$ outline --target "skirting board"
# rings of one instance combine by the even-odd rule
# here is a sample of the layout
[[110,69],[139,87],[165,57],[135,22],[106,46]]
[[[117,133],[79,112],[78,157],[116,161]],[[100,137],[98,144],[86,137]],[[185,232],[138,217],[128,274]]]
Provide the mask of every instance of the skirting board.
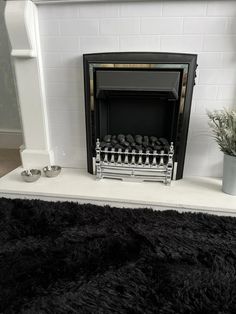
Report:
[[81,170],[64,168],[59,176],[55,178],[47,178],[43,176],[36,182],[32,183],[24,183],[20,175],[22,168],[18,168],[0,179],[0,193],[1,197],[39,199],[53,201],[72,201],[80,203],[91,203],[101,205],[107,205],[119,207],[127,207],[136,208],[147,207],[159,210],[174,209],[183,212],[187,211],[230,216],[236,216],[236,197],[225,194],[221,190],[221,180],[214,178],[208,178],[192,177],[172,182],[171,186],[166,186],[161,183],[146,182],[142,183],[126,182],[106,179],[97,181],[93,175]]
[[9,149],[18,149],[23,143],[23,136],[21,130],[8,130],[0,129],[0,148]]

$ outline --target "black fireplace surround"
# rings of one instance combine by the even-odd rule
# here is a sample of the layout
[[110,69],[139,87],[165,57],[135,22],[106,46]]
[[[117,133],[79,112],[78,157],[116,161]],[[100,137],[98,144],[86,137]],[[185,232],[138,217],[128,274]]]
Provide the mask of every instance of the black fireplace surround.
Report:
[[96,138],[102,139],[107,135],[131,134],[151,137],[164,138],[169,142],[173,142],[175,150],[173,179],[181,179],[183,175],[184,163],[191,105],[192,95],[195,77],[197,55],[190,54],[148,52],[122,52],[119,53],[84,54],[85,103],[86,115],[87,157],[88,172],[93,173],[93,160],[95,156]]

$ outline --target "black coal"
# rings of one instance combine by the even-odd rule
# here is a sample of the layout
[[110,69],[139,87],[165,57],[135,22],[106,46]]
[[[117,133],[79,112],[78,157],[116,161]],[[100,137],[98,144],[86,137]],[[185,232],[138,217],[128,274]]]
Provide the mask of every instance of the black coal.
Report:
[[129,314],[160,313],[210,313],[236,313],[236,218],[186,213],[182,214],[175,211],[153,211],[149,209],[124,209],[69,203],[0,199],[0,313],[104,313]]
[[130,151],[134,150],[137,151],[141,151],[139,150],[153,152],[154,150],[158,152],[162,150],[167,151],[169,150],[169,143],[167,139],[163,138],[159,138],[155,136],[151,136],[133,135],[132,134],[124,135],[125,134],[112,135],[109,134],[104,136],[101,142],[101,147],[110,149],[112,148],[124,150],[128,149]]

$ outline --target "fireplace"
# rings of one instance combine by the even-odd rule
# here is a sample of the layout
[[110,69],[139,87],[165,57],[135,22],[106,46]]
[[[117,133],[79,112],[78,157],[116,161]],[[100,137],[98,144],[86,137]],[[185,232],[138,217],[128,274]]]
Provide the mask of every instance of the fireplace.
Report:
[[[99,176],[124,177],[136,174],[136,177],[151,180],[159,179],[169,184],[171,178],[178,179],[182,178],[192,94],[196,65],[196,55],[161,53],[107,53],[105,54],[94,54],[84,55],[86,122],[87,120],[87,145],[88,169],[90,173],[99,172]],[[101,158],[106,166],[101,174]],[[139,166],[134,173],[134,165]]]
[[181,179],[183,175],[184,162],[189,121],[193,88],[194,84],[197,56],[192,54],[160,53],[136,53],[131,52],[127,53],[110,53],[84,54],[85,101],[86,113],[87,157],[88,172],[92,173],[96,172],[98,177],[113,177],[122,178],[135,176],[142,179],[161,181],[169,184],[171,179]]

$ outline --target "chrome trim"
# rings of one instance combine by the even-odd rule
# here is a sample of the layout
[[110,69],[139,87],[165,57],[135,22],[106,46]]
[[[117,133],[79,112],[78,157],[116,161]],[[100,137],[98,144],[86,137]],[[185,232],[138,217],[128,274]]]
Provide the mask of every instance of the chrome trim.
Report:
[[[181,119],[184,111],[186,95],[187,79],[188,79],[189,65],[184,63],[179,64],[175,63],[90,63],[89,66],[90,93],[90,108],[91,114],[95,109],[95,100],[94,81],[94,77],[95,69],[101,69],[105,68],[112,69],[116,68],[131,69],[145,69],[143,68],[150,69],[178,69],[182,70],[182,76],[180,89],[180,95],[179,106],[177,126],[177,130],[175,147],[179,146],[178,140],[180,137],[182,125]],[[173,179],[176,180],[177,169],[178,163],[174,162],[175,166]]]
[[176,180],[177,173],[178,163],[179,162],[174,162],[173,169],[173,180]]

